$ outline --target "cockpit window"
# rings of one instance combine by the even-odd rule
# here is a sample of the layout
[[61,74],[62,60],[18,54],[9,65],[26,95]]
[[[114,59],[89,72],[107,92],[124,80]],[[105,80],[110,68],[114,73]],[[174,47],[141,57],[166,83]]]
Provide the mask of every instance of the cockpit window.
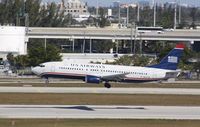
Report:
[[42,64],[38,65],[41,67],[45,67],[46,66]]

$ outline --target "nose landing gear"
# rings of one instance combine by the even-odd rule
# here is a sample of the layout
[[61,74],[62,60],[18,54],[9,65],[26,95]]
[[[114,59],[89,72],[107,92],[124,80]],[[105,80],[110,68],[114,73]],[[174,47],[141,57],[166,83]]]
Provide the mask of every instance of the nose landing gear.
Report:
[[49,79],[47,78],[45,78],[45,84],[49,84]]
[[42,78],[45,82],[45,86],[48,86],[49,82],[49,78],[47,77],[42,77]]

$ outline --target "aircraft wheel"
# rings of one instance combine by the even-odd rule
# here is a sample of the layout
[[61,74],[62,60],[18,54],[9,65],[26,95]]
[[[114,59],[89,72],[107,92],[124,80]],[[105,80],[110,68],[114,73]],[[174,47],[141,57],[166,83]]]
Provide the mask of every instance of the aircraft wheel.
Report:
[[106,82],[104,85],[106,88],[111,88],[111,85],[110,84]]

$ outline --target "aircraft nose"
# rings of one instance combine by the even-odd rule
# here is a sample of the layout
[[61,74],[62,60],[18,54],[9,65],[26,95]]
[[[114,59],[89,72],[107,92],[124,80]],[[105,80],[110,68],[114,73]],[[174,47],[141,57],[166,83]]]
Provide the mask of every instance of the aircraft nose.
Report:
[[31,71],[35,74],[38,75],[40,75],[39,67],[33,67]]

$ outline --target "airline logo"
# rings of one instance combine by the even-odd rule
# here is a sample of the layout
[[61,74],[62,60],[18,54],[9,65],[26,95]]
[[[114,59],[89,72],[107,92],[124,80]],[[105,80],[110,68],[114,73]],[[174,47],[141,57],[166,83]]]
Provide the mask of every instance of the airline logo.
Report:
[[172,56],[168,56],[168,62],[171,63],[178,63],[178,57]]

